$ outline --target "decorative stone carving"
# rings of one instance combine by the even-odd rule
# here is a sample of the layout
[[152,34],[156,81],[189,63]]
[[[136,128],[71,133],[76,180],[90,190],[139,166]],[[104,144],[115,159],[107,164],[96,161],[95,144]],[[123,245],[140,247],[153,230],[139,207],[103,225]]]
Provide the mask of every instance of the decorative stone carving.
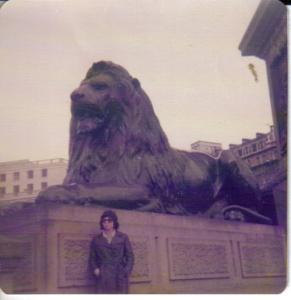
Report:
[[14,292],[25,292],[32,291],[36,289],[36,280],[35,275],[36,277],[36,239],[32,238],[26,242],[21,243],[19,246],[21,250],[22,255],[22,259],[20,259],[13,278],[14,284]]
[[4,258],[6,259],[0,258],[0,273],[10,273],[14,272],[17,267],[19,264],[19,258]]
[[90,277],[90,273],[88,267],[88,263],[90,244],[92,236],[76,234],[58,234],[59,256],[59,268],[58,281],[59,287],[76,286],[85,286],[94,284],[93,278]]
[[168,239],[169,260],[170,270],[170,280],[184,279],[215,278],[227,278],[231,276],[231,269],[230,262],[232,261],[230,255],[230,245],[225,241],[192,240],[180,239]]
[[7,238],[0,235],[0,274],[3,273],[11,273],[15,271],[19,264],[19,261],[22,257],[21,249],[20,249],[22,244],[18,241]]
[[132,273],[130,278],[130,282],[150,282],[151,280],[150,254],[149,240],[145,238],[137,237],[133,237],[132,239],[131,237],[131,242],[135,258],[135,261]]
[[273,244],[273,246],[269,245],[256,244],[252,244],[241,242],[238,243],[239,247],[240,259],[241,264],[242,276],[246,278],[251,277],[263,277],[282,276],[286,276],[286,265],[285,263],[283,246],[279,243]]

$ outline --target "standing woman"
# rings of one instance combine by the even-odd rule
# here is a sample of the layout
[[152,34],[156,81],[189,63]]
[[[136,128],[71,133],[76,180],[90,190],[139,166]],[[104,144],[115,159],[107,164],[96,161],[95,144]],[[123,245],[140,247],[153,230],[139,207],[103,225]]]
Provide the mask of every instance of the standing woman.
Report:
[[118,232],[119,225],[117,216],[114,211],[108,210],[103,213],[100,220],[101,233],[95,236],[91,243],[89,261],[91,269],[97,281],[98,293],[111,294],[124,294],[128,293],[129,287],[129,277],[133,267],[134,257],[130,241],[127,235],[119,231]]

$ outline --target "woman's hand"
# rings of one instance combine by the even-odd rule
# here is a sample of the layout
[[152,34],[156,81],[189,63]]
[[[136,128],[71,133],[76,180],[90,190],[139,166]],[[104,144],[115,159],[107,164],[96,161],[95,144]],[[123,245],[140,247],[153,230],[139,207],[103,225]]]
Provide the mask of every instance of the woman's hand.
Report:
[[99,277],[100,273],[100,269],[98,268],[97,267],[94,271],[94,275],[97,277]]

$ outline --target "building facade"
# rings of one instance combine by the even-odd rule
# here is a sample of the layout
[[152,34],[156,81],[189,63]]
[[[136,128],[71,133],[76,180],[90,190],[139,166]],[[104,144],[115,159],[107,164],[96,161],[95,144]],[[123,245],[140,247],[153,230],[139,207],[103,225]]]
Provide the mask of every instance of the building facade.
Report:
[[279,154],[276,140],[275,135],[274,126],[271,125],[270,132],[264,134],[262,133],[257,133],[255,139],[242,139],[242,143],[238,145],[230,144],[229,149],[238,157],[245,161],[256,177],[261,188],[264,187],[269,180],[272,175],[277,171],[279,160]]
[[26,160],[22,160],[6,162],[0,162],[0,203],[9,203],[21,201],[33,201],[40,191],[52,185],[61,184],[66,174],[67,166],[67,160],[60,158],[34,161]]
[[218,157],[222,150],[222,145],[223,144],[219,143],[204,141],[197,141],[191,144],[191,151],[194,152],[196,151],[206,153],[214,157]]

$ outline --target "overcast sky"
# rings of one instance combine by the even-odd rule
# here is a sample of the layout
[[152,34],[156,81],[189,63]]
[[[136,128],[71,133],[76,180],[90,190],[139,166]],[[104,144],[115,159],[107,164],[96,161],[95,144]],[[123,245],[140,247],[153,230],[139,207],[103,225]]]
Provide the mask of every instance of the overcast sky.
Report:
[[[155,111],[172,146],[176,148],[189,150],[192,142],[199,140],[221,142],[226,149],[230,143],[240,143],[242,138],[253,138],[257,132],[267,132],[272,121],[269,94],[264,61],[253,57],[241,57],[238,46],[260,0],[121,0],[11,0],[0,9],[0,126],[1,130],[0,161],[23,159],[33,160],[60,157],[68,158],[68,149],[70,110],[70,93],[77,87],[92,63],[101,60],[110,60],[125,67],[133,77],[138,78],[153,104]],[[248,67],[249,62],[254,64],[258,77],[257,83]]]

